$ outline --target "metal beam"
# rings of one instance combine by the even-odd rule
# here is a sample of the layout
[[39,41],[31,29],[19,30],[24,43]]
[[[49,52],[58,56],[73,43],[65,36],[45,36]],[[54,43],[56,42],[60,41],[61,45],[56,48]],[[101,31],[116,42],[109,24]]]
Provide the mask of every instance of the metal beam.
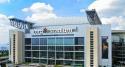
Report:
[[26,21],[15,18],[11,18],[9,19],[10,21],[10,25],[19,29],[31,29],[34,23],[33,23]]
[[91,25],[95,25],[102,24],[99,18],[95,9],[91,9],[93,10],[88,10],[86,11],[87,17],[88,20]]

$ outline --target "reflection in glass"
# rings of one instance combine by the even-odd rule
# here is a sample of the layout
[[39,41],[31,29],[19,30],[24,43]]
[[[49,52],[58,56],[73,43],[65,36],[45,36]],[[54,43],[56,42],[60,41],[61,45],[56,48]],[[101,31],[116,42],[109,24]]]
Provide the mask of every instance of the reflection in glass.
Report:
[[50,45],[55,45],[55,38],[48,38],[47,44]]
[[40,38],[40,45],[47,45],[47,38]]
[[63,45],[63,38],[56,38],[56,45]]
[[40,51],[40,58],[47,58],[47,51]]
[[32,38],[32,45],[39,45],[39,38]]
[[47,51],[40,51],[40,58],[47,58]]
[[82,37],[75,37],[75,44],[78,45],[84,45],[84,38]]
[[64,40],[64,45],[74,45],[74,38],[72,37],[65,37]]

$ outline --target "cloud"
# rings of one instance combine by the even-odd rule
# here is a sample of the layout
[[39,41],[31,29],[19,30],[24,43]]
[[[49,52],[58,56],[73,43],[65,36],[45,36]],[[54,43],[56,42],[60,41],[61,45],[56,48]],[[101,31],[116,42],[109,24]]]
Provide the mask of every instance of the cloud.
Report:
[[52,18],[56,18],[57,17],[53,10],[54,10],[52,6],[49,4],[37,2],[35,3],[33,3],[30,7],[26,8],[23,8],[22,11],[24,12],[31,13],[31,16],[27,16],[26,19],[27,20],[29,20],[35,22],[45,19]]
[[96,10],[98,13],[103,23],[107,24],[111,24],[112,25],[112,29],[119,29],[117,28],[121,29],[125,29],[124,25],[125,26],[124,20],[125,22],[124,18],[125,20],[125,9],[124,8],[125,4],[125,0],[106,0],[108,1],[102,0],[95,0],[93,3],[88,6],[88,9],[96,9]]
[[[97,0],[91,4],[88,8],[89,9],[96,9],[100,14],[101,12],[104,17],[113,16],[118,16],[125,15],[125,9],[123,9],[125,5],[125,1],[123,0],[107,0],[109,1],[101,0]],[[106,15],[105,16],[105,14],[106,14]]]
[[31,11],[31,12],[35,13],[39,13],[48,12],[48,13],[53,11],[52,5],[51,7],[49,4],[48,4],[37,2],[38,3],[34,3],[30,6],[32,7],[22,9],[22,11],[27,12]]
[[9,25],[9,21],[7,16],[2,14],[0,14],[0,20],[1,24]]
[[80,12],[83,13],[85,12],[85,9],[80,9]]
[[[37,22],[37,24],[34,24],[38,26],[40,25],[44,26],[49,25],[57,25],[70,24],[79,24],[88,23],[87,18],[85,17],[80,16],[78,17],[60,17],[47,19],[42,20]],[[41,25],[41,23],[42,23],[42,24]]]
[[9,40],[9,31],[10,29],[14,29],[11,25],[10,27],[10,23],[8,17],[6,15],[0,14],[0,35],[1,39],[0,37],[0,43],[7,43]]
[[[37,23],[35,24],[37,25],[41,25],[39,24],[46,25],[54,25],[69,24],[75,24],[84,23],[84,20],[86,24],[86,19],[87,18],[83,19],[85,17],[65,17],[57,16],[54,12],[54,8],[49,4],[39,2],[35,2],[37,3],[34,3],[30,6],[26,8],[23,8],[22,11],[28,13],[32,14],[30,15],[32,16],[28,16],[27,15],[26,20],[33,22]],[[74,0],[79,2],[82,0]]]
[[10,2],[10,0],[0,0],[0,4],[6,3]]
[[122,16],[113,16],[109,18],[103,18],[105,17],[101,18],[102,23],[105,24],[112,24],[112,29],[116,29],[119,30],[117,29],[121,30],[120,29],[124,30],[125,28],[125,18]]

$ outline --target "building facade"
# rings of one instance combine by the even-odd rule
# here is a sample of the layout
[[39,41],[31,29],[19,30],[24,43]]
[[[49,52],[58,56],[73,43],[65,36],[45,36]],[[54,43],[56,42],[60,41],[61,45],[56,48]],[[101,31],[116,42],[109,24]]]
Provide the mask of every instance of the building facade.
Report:
[[24,60],[24,32],[15,30],[10,30],[9,37],[10,35],[10,45],[9,58],[13,63],[18,64],[22,63]]
[[[65,67],[112,67],[112,56],[111,33],[111,29],[110,25],[103,25],[105,24],[99,25],[81,24],[70,24],[68,25],[59,25],[41,26],[37,26],[30,29],[30,33],[26,33],[22,31],[20,31],[14,32],[17,30],[11,31],[10,30],[11,35],[10,33],[11,54],[10,59],[13,63],[17,64],[20,63],[35,63],[44,64],[42,65],[53,67],[57,65]],[[16,63],[15,59],[19,61]],[[16,59],[16,57],[20,58],[21,59]],[[17,35],[16,37],[13,35],[15,34]],[[14,41],[14,37],[17,38]],[[18,36],[19,33],[20,36]],[[16,49],[13,48],[15,47]],[[19,54],[16,54],[17,53]]]
[[113,30],[112,33],[112,55],[113,63],[113,67],[125,67],[125,31],[123,30]]

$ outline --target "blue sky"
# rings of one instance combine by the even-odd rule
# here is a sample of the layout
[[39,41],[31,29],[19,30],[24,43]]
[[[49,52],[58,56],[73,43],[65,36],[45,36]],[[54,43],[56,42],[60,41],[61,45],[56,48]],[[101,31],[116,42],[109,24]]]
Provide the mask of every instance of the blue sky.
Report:
[[23,18],[24,19],[27,15],[31,15],[30,14],[22,12],[21,10],[26,7],[28,7],[32,5],[33,3],[38,2],[49,4],[54,8],[54,13],[58,16],[83,16],[83,13],[80,12],[80,9],[87,9],[87,7],[95,0],[10,0],[10,2],[6,3],[0,4],[0,13],[4,14],[8,16],[14,16],[18,18]]
[[[64,17],[67,16],[65,17],[69,16],[67,17],[72,16],[85,16],[85,13],[81,13],[80,10],[83,9],[88,9],[88,6],[92,3],[93,3],[94,0],[0,0],[0,23],[1,21],[0,28],[1,32],[0,35],[1,39],[0,37],[0,44],[3,43],[8,43],[9,41],[9,30],[12,29],[10,25],[5,25],[10,23],[7,21],[9,20],[7,20],[9,16],[13,16],[17,18],[26,20],[29,19],[31,21],[33,19],[38,21],[34,21],[36,22],[39,21],[39,17],[40,19],[44,18],[42,16],[46,17],[44,16],[46,15],[47,17],[45,18],[56,17],[62,17],[62,16]],[[38,10],[42,11],[39,13],[35,12],[31,12],[33,11],[37,11]],[[40,6],[41,6],[41,7],[37,9],[36,3],[37,4]],[[28,11],[23,11],[24,8],[28,9],[26,10]],[[45,10],[46,12],[41,13],[41,12]],[[31,9],[32,7],[36,9]],[[53,12],[47,12],[48,11],[52,11]],[[35,5],[35,7],[32,6]],[[52,10],[51,9],[52,7]]]
[[[9,33],[8,31],[13,28],[9,25],[9,22],[8,17],[13,16],[17,18],[27,20],[33,22],[39,22],[43,23],[45,22],[41,22],[44,18],[45,19],[58,17],[62,17],[69,16],[67,17],[77,16],[81,16],[86,17],[85,12],[84,10],[91,9],[96,9],[97,12],[103,24],[111,24],[111,28],[116,30],[125,30],[125,8],[124,10],[125,4],[125,0],[92,0],[0,0],[0,33],[0,43],[8,43],[9,41]],[[82,12],[80,11],[83,10]],[[71,22],[72,23],[73,19]]]

